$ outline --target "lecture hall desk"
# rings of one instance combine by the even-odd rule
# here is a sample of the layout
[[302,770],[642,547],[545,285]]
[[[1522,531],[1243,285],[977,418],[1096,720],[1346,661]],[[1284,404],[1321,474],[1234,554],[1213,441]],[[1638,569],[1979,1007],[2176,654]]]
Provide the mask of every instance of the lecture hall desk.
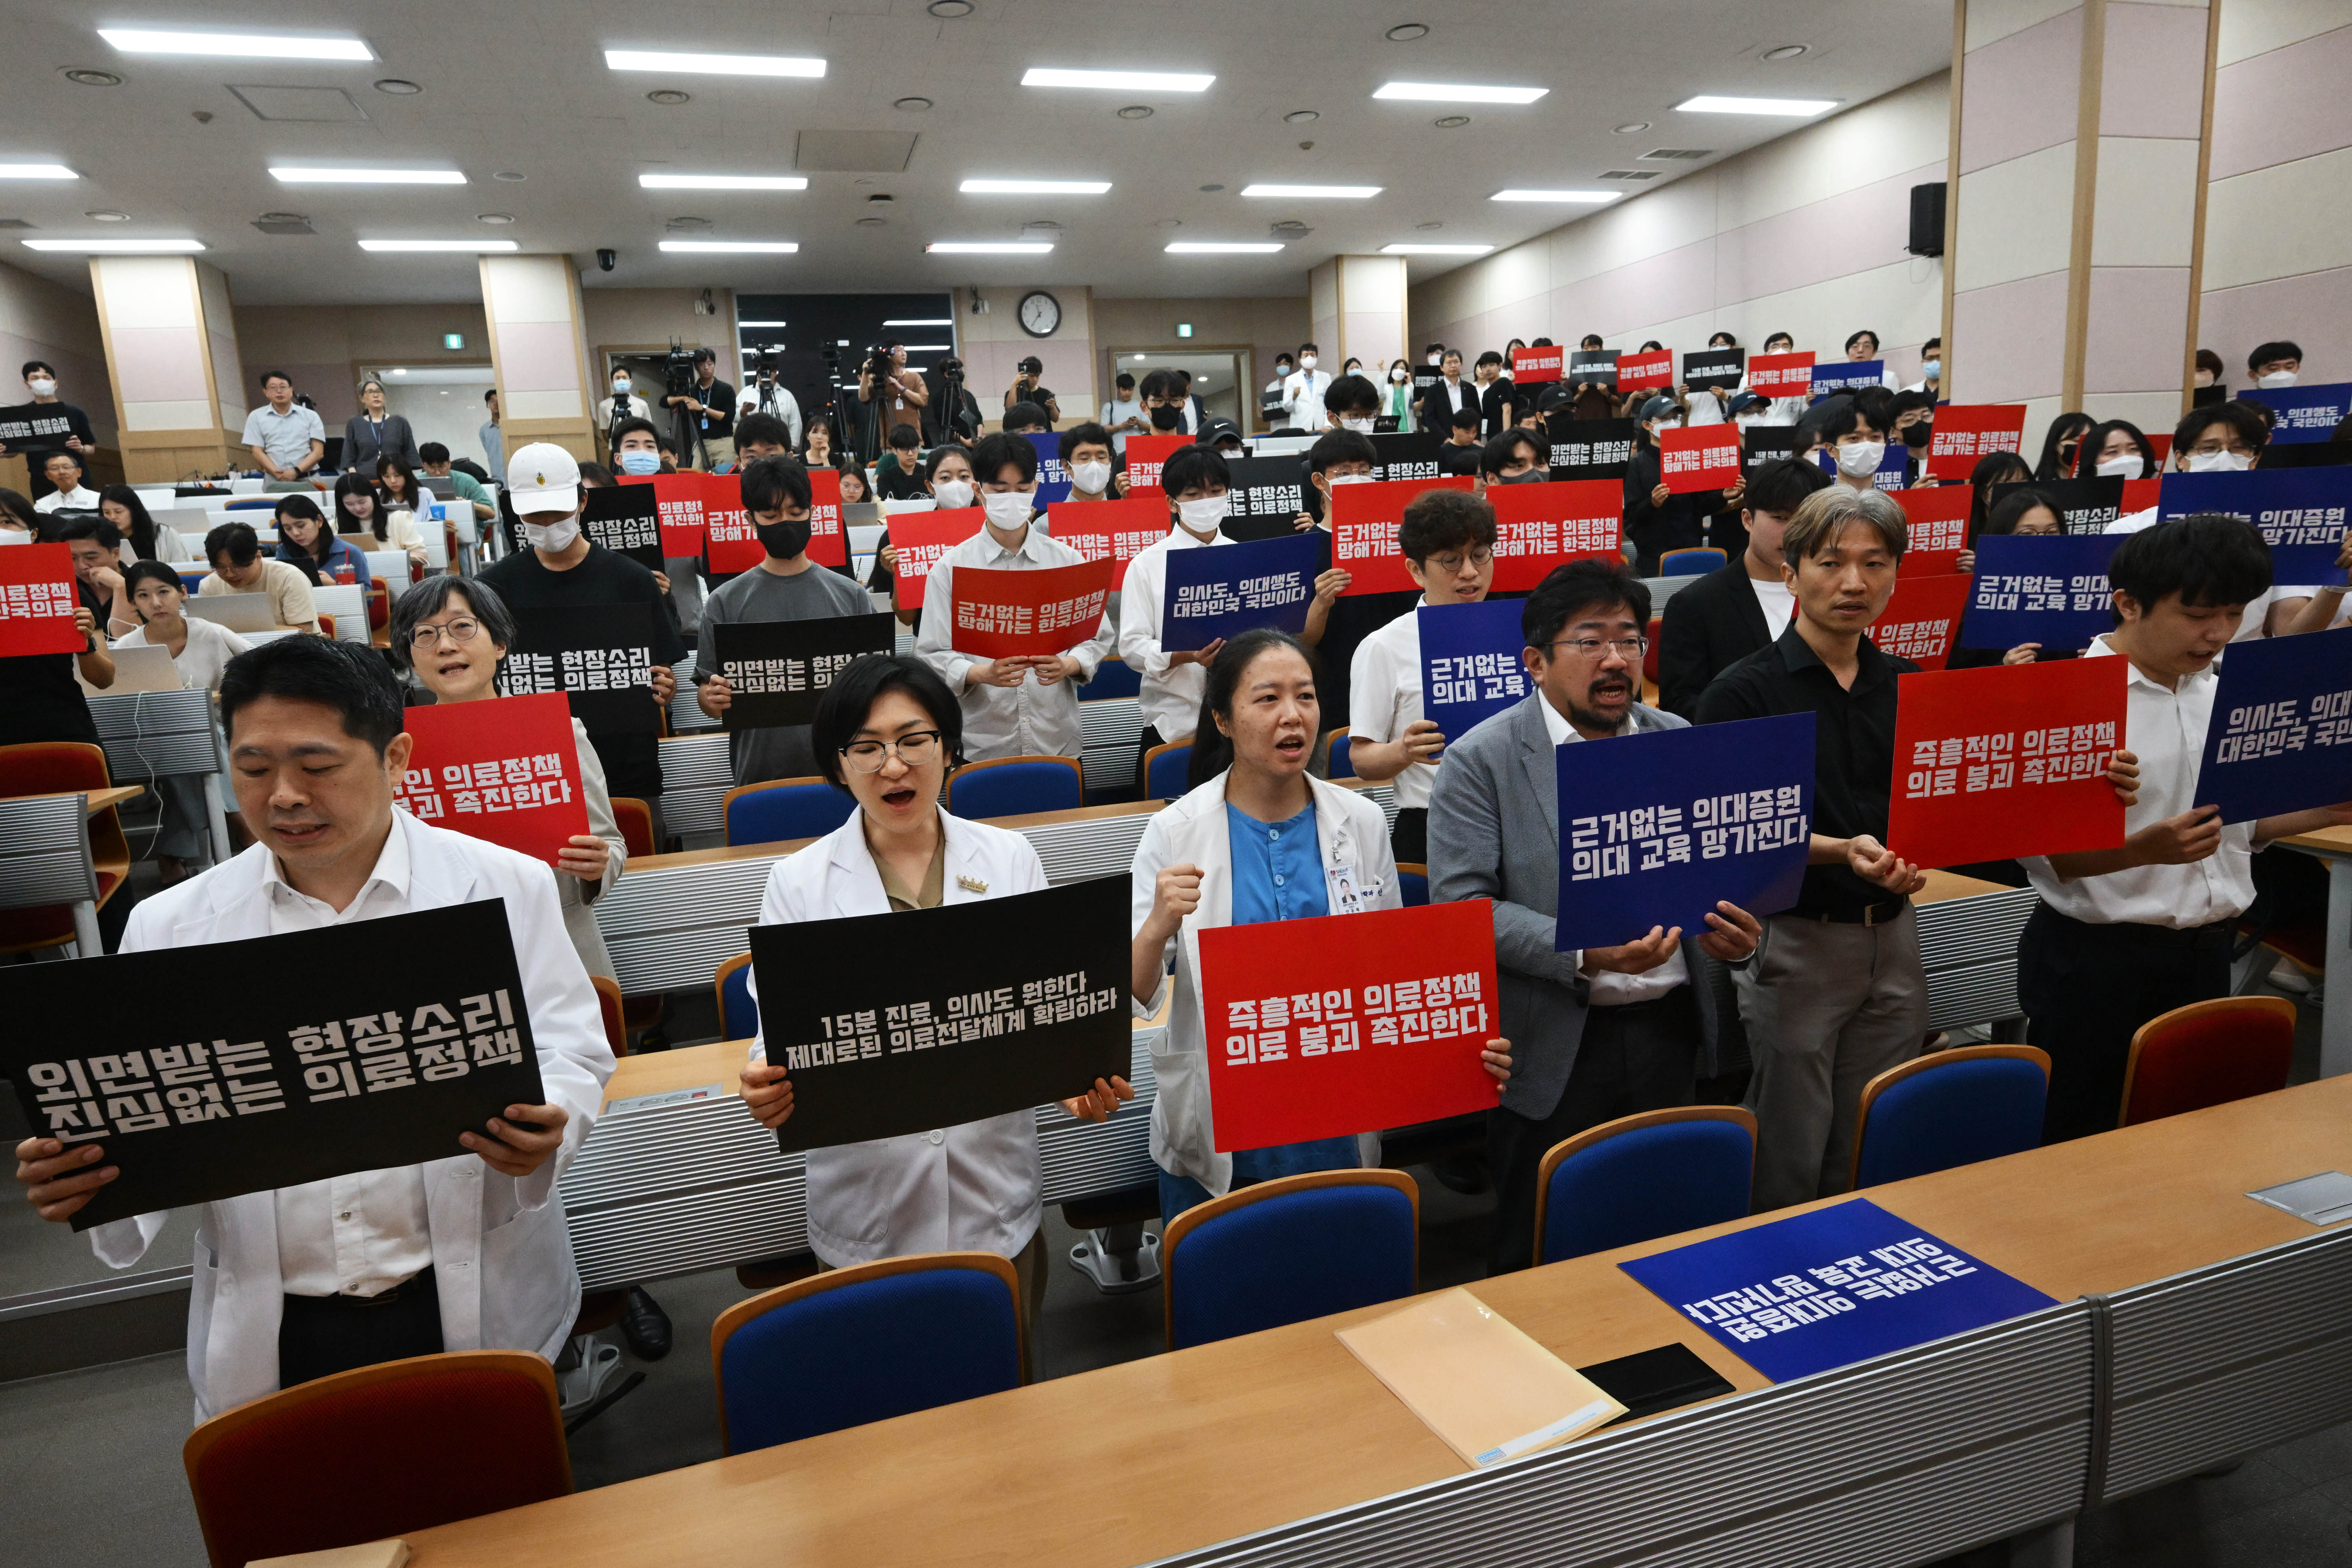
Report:
[[[1372,1308],[1088,1373],[408,1535],[417,1568],[467,1564],[640,1568],[646,1563],[744,1564],[1006,1563],[1124,1568],[1463,1473],[1463,1464],[1340,1345],[1331,1331],[1392,1309]],[[2338,1079],[1870,1190],[1872,1200],[2060,1299],[2122,1289],[2311,1234],[2311,1226],[2241,1196],[2244,1190],[2352,1164],[2352,1078]],[[1745,1392],[1764,1385],[1758,1375],[1615,1268],[1616,1261],[1759,1222],[1748,1220],[1475,1284],[1477,1295],[1571,1364],[1586,1364],[1679,1340]]]

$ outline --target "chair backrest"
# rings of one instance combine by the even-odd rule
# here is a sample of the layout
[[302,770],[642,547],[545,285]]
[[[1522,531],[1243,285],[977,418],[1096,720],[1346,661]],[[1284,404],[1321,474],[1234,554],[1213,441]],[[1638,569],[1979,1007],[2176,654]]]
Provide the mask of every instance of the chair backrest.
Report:
[[724,1452],[740,1453],[1019,1386],[1027,1355],[1018,1305],[1018,1276],[1008,1260],[986,1252],[944,1252],[898,1257],[818,1274],[741,1301],[720,1314],[712,1327],[710,1344]]
[[1643,664],[1644,680],[1654,685],[1658,682],[1663,625],[1663,616],[1654,615],[1649,619],[1645,630],[1647,641]]
[[639,798],[613,796],[610,802],[617,825],[621,828],[628,858],[636,859],[656,853],[652,812],[648,802]]
[[716,972],[714,984],[724,1040],[749,1040],[758,1033],[760,1009],[750,988],[752,956],[745,952],[723,961]]
[[1608,1122],[1556,1145],[1546,1153],[1538,1172],[1534,1259],[1539,1264],[1611,1249],[1742,1218],[1749,1212],[1756,1128],[1755,1116],[1738,1106],[1702,1105],[1643,1113]]
[[41,908],[96,900],[99,890],[84,798],[81,794],[61,794],[35,799],[0,800],[0,911]]
[[311,592],[315,608],[323,614],[333,616],[338,640],[365,644],[370,641],[365,592],[355,584],[314,584]]
[[1332,779],[1357,777],[1351,759],[1351,727],[1341,727],[1329,732],[1324,737],[1326,777]]
[[1160,1254],[1168,1348],[1180,1349],[1411,1295],[1417,1290],[1418,1190],[1410,1176],[1383,1168],[1313,1172],[1239,1188],[1184,1212],[1168,1226]]
[[1078,759],[1056,756],[1025,756],[973,762],[957,770],[947,781],[947,807],[951,814],[969,819],[982,819],[1079,808],[1084,804],[1083,772]]
[[811,838],[829,833],[847,821],[856,808],[854,799],[822,778],[803,778],[735,787],[728,791],[721,801],[727,844],[733,845]]
[[624,1000],[617,982],[604,975],[591,975],[592,983],[597,993],[609,1048],[616,1059],[630,1055]]
[[1091,701],[1137,696],[1139,692],[1140,673],[1116,658],[1106,658],[1098,664],[1093,678],[1078,690],[1083,700]]
[[373,579],[385,585],[389,591],[396,591],[409,585],[412,566],[405,549],[363,551]]
[[1428,868],[1424,863],[1399,862],[1396,866],[1404,905],[1410,907],[1425,905],[1430,902]]
[[1725,549],[1710,547],[1692,547],[1666,551],[1660,557],[1659,570],[1661,576],[1701,575],[1717,570],[1726,564],[1727,558]]
[[2245,995],[2204,1001],[2172,1009],[2140,1027],[2131,1042],[2118,1124],[2126,1126],[2285,1088],[2291,1071],[2297,1006],[2286,998]]
[[2050,1060],[2044,1051],[2027,1045],[1980,1045],[1932,1052],[1882,1072],[1864,1085],[1856,1128],[1851,1185],[1856,1188],[1879,1185],[2035,1148],[2042,1141]]
[[509,1351],[470,1351],[397,1360],[313,1380],[233,1408],[195,1428],[184,1446],[184,1459],[200,1524],[214,1568],[239,1568],[253,1560],[363,1543],[565,1495],[572,1490],[572,1476],[554,1377],[546,1361],[532,1354]]
[[1188,777],[1192,743],[1188,741],[1162,743],[1149,749],[1144,756],[1144,794],[1146,799],[1173,800],[1189,792]]

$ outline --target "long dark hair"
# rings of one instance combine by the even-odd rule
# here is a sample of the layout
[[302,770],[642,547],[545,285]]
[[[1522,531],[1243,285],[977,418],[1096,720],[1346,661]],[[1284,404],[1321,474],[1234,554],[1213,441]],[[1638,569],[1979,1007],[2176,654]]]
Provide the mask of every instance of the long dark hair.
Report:
[[1980,457],[1972,469],[1969,481],[1973,492],[1968,538],[1970,544],[1986,528],[1992,485],[2033,481],[2032,466],[2019,453],[1997,451]]
[[2040,481],[2072,477],[2067,463],[2060,451],[2061,444],[2071,437],[2077,439],[2095,423],[2088,414],[2077,411],[2061,413],[2053,420],[2046,434],[2040,458],[2033,472],[2033,479]]
[[423,506],[422,488],[415,474],[405,463],[394,455],[380,456],[375,465],[375,478],[380,507],[392,500],[391,487],[383,482],[388,474],[395,472],[400,475],[403,484],[402,497],[398,504],[404,509],[416,513]]
[[1323,673],[1316,653],[1290,633],[1270,628],[1255,628],[1227,640],[1208,668],[1202,700],[1192,745],[1187,779],[1188,789],[1197,788],[1226,771],[1234,764],[1234,751],[1231,738],[1220,731],[1216,720],[1221,716],[1230,721],[1241,678],[1256,657],[1273,649],[1286,649],[1297,653],[1307,663],[1311,677],[1319,684]]
[[377,548],[388,548],[388,534],[385,529],[385,518],[389,503],[382,488],[363,474],[354,470],[345,472],[336,480],[332,493],[332,519],[329,532],[339,535],[347,532],[349,514],[344,507],[345,497],[357,493],[370,496],[373,504],[366,530],[377,542]]
[[[330,575],[323,569],[332,557],[336,531],[309,496],[287,495],[277,503],[273,516],[280,520],[278,557],[307,573],[313,586],[331,581]],[[312,550],[306,550],[288,536],[281,520],[289,516],[315,522],[318,526],[318,547]]]
[[100,493],[100,506],[111,502],[124,507],[131,517],[125,536],[141,559],[151,560],[159,559],[157,542],[157,527],[138,493],[128,485],[116,484],[104,486]]

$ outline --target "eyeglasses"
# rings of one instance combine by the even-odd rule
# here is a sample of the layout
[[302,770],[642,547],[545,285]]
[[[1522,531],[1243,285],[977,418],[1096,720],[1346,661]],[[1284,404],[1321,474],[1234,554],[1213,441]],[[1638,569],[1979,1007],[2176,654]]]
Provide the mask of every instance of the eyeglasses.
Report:
[[408,640],[414,647],[436,646],[445,632],[453,643],[462,645],[473,641],[480,630],[479,623],[475,620],[461,618],[441,625],[419,624],[412,630]]
[[1636,636],[1632,638],[1617,640],[1582,639],[1559,640],[1546,645],[1549,648],[1566,648],[1587,659],[1600,659],[1607,650],[1612,650],[1628,664],[1637,662],[1644,655],[1650,641],[1646,636]]
[[[1464,556],[1433,556],[1426,559],[1425,566],[1442,574],[1457,574],[1466,563]],[[1491,564],[1494,556],[1490,548],[1471,549],[1466,558],[1467,564],[1482,569]]]
[[919,768],[931,761],[943,743],[943,735],[936,730],[910,732],[892,741],[867,740],[855,742],[841,748],[841,754],[854,769],[861,773],[872,773],[880,770],[888,757],[895,754],[900,762],[908,768]]

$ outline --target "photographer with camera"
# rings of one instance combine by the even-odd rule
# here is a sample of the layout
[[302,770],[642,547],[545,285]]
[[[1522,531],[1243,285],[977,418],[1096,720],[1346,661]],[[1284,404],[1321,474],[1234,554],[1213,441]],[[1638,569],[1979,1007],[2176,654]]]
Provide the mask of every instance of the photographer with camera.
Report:
[[[797,449],[803,441],[803,415],[795,396],[781,383],[781,374],[784,350],[776,346],[761,346],[754,350],[753,382],[745,388],[740,402],[747,407],[781,421],[789,434],[791,447]],[[741,441],[738,440],[739,455],[748,462],[750,456],[740,453]]]
[[651,422],[652,409],[644,398],[634,395],[634,380],[626,366],[615,363],[612,371],[612,395],[594,405],[594,421],[597,438],[606,462],[612,465],[619,427],[632,420]]
[[924,373],[930,401],[923,417],[922,433],[926,447],[950,444],[969,449],[980,438],[984,414],[975,397],[964,387],[965,367],[961,359],[951,354],[940,360],[933,369]]
[[869,461],[881,456],[892,430],[902,425],[916,428],[919,443],[924,411],[930,402],[930,393],[922,378],[906,373],[907,350],[902,340],[889,339],[873,348],[858,372],[858,395],[865,415],[860,448],[862,456]]
[[1034,354],[1020,360],[1016,376],[1004,394],[1003,406],[1008,411],[1019,402],[1033,403],[1044,413],[1049,431],[1058,422],[1060,415],[1055,394],[1041,384],[1042,361]]
[[684,434],[688,440],[681,448],[682,461],[691,462],[693,445],[700,446],[706,469],[731,461],[735,455],[734,431],[736,388],[716,377],[717,354],[708,347],[694,349],[690,357],[690,380],[679,386],[675,365],[677,350],[672,350],[671,384],[664,400],[666,405],[693,417]]

